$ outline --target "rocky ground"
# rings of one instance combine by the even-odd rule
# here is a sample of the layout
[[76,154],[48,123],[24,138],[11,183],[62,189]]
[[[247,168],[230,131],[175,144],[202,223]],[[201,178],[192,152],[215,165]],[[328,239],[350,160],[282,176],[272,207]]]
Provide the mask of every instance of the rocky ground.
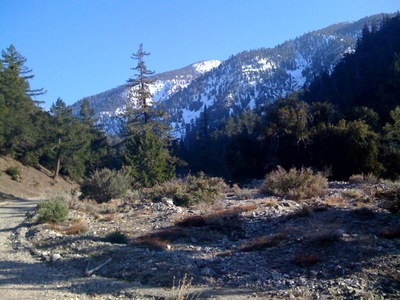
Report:
[[246,199],[242,200],[233,192],[229,192],[224,200],[211,207],[206,206],[189,209],[174,206],[168,198],[158,204],[134,197],[101,205],[71,200],[70,220],[61,226],[29,222],[14,234],[15,243],[29,249],[36,259],[52,266],[55,271],[66,272],[74,278],[104,278],[117,281],[105,286],[85,286],[83,282],[67,287],[73,292],[96,296],[106,295],[122,299],[161,299],[172,298],[169,293],[172,287],[181,288],[185,292],[192,292],[195,298],[213,298],[235,299],[244,298],[281,299],[400,299],[400,217],[398,213],[390,213],[378,195],[386,186],[332,182],[325,197],[299,202],[257,195],[257,190],[246,190]]
[[[398,212],[399,190],[386,184],[331,182],[327,193],[322,197],[300,202],[259,195],[255,186],[249,189],[229,189],[221,201],[211,206],[204,205],[189,209],[175,206],[169,198],[155,204],[137,194],[102,205],[91,202],[82,202],[70,194],[76,187],[65,182],[53,183],[46,174],[40,176],[25,168],[21,182],[10,181],[7,175],[0,176],[1,196],[0,265],[0,276],[2,299],[241,299],[400,299],[400,216]],[[69,198],[71,208],[68,220],[61,225],[37,224],[33,212],[25,215],[25,211],[32,211],[38,199],[55,193],[55,188]],[[0,160],[0,169],[3,169],[14,162]]]

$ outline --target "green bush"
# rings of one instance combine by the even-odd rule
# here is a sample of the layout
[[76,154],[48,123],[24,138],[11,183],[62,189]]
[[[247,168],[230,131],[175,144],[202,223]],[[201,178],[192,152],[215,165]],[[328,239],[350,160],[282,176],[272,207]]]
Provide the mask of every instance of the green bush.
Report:
[[91,176],[82,183],[81,188],[81,198],[88,198],[96,200],[98,203],[102,203],[110,201],[111,199],[120,197],[124,196],[132,184],[133,180],[128,169],[124,169],[117,171],[105,168],[100,170],[95,171]]
[[328,180],[320,173],[316,173],[310,168],[302,168],[299,170],[293,168],[288,171],[279,166],[276,170],[268,174],[267,175],[261,187],[261,192],[268,193],[290,199],[297,200],[305,199],[322,195],[328,186]]
[[37,217],[37,221],[40,223],[60,223],[66,219],[69,213],[69,209],[67,201],[64,198],[59,197],[53,198],[49,200],[40,201],[37,206],[37,211],[36,209]]
[[15,166],[10,166],[12,167],[8,167],[5,172],[6,172],[7,176],[8,175],[14,180],[18,182],[20,182],[21,178],[21,169],[19,167]]
[[177,179],[169,181],[161,185],[156,186],[149,191],[150,196],[155,200],[160,200],[164,197],[173,199],[175,205],[182,206],[191,206],[203,202],[212,204],[221,197],[222,191],[228,187],[222,179],[217,177],[208,177],[203,173],[199,173],[197,176],[189,175],[182,179]]

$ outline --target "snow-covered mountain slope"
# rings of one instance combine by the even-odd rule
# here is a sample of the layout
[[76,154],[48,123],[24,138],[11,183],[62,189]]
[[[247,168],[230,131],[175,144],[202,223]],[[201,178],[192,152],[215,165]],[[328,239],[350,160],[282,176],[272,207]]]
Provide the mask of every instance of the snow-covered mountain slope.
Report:
[[[217,60],[211,60],[207,61],[202,61],[183,68],[155,75],[153,79],[155,80],[150,86],[150,91],[153,96],[152,102],[156,103],[162,103],[168,99],[171,95],[180,91],[185,88],[194,80],[200,76],[214,68],[218,67],[221,61]],[[87,97],[96,115],[106,132],[113,133],[111,134],[118,133],[120,127],[120,123],[117,118],[124,113],[127,100],[128,100],[130,88],[127,84],[125,84],[112,89],[93,96]],[[79,115],[82,99],[71,106],[74,114]]]
[[[364,18],[356,22],[335,24],[326,28],[308,33],[294,39],[285,42],[273,48],[263,48],[255,50],[244,51],[233,56],[223,62],[217,61],[205,61],[196,63],[184,68],[156,75],[156,80],[150,88],[153,95],[153,101],[162,107],[170,117],[169,122],[177,133],[184,135],[186,127],[195,125],[202,111],[206,110],[211,126],[217,124],[222,118],[239,113],[244,110],[253,109],[267,105],[279,97],[282,97],[310,83],[316,75],[322,71],[331,71],[334,67],[345,54],[353,51],[362,28],[367,24],[380,21],[382,14]],[[111,118],[123,110],[125,102],[129,93],[126,84],[116,88],[88,98],[107,131],[116,132]],[[79,111],[80,101],[72,106],[75,112]]]

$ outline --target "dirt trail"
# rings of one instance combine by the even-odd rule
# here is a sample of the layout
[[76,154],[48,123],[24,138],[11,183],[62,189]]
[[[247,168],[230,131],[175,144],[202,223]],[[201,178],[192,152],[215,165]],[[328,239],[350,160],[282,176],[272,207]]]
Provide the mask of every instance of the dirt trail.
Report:
[[12,299],[57,299],[64,298],[75,299],[74,295],[67,291],[61,281],[65,279],[61,274],[57,274],[46,265],[35,260],[24,247],[10,238],[22,230],[24,226],[23,222],[27,211],[32,211],[37,204],[37,200],[30,200],[18,198],[10,203],[0,206],[0,298],[5,300]]

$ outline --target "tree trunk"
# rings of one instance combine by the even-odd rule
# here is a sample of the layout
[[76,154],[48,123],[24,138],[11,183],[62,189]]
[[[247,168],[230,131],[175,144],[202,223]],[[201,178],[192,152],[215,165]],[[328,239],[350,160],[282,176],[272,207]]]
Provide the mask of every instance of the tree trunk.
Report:
[[53,178],[53,180],[57,180],[58,178],[59,173],[60,169],[61,161],[61,138],[58,139],[58,140],[56,161],[56,165],[55,172]]

